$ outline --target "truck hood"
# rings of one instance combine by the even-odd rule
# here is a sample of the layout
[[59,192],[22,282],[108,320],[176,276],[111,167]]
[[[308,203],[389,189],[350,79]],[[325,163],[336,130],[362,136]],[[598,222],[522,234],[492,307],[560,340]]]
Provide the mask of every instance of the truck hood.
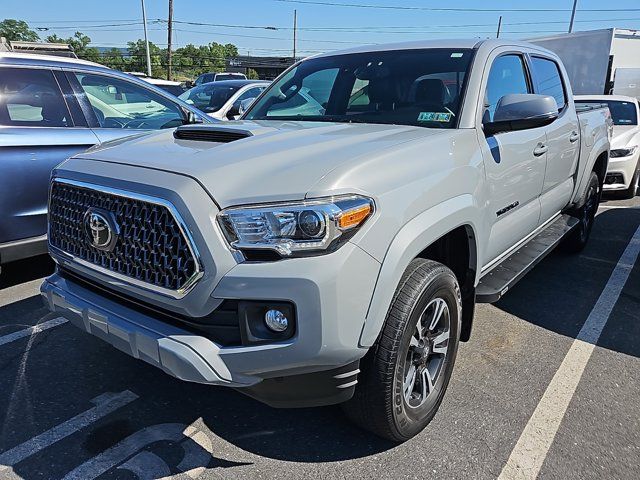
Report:
[[252,136],[227,143],[176,139],[172,131],[164,131],[108,143],[93,148],[75,157],[106,162],[131,165],[183,174],[198,180],[221,207],[261,202],[302,199],[314,184],[345,162],[352,162],[361,157],[368,160],[402,143],[450,134],[447,130],[437,130],[411,126],[331,123],[324,122],[238,121],[217,125],[196,126],[197,130],[243,132]]
[[630,126],[622,125],[617,125],[613,127],[613,135],[611,144],[611,148],[614,149],[629,147],[638,144],[638,138],[634,139],[640,132],[640,126],[634,125]]

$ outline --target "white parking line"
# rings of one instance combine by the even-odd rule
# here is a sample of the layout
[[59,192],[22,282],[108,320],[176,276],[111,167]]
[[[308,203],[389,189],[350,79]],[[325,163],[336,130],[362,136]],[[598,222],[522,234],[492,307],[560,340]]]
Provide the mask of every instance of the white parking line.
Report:
[[84,428],[94,422],[137,399],[137,395],[128,390],[116,394],[106,393],[101,395],[92,401],[96,406],[9,450],[0,455],[0,477],[5,479],[4,472],[10,471],[13,466],[29,457]]
[[538,475],[590,357],[638,257],[640,250],[640,227],[638,227],[614,269],[604,289],[544,394],[527,424],[500,475],[499,479],[509,480],[516,479],[535,479]]
[[22,338],[31,336],[32,334],[41,332],[48,329],[61,325],[67,322],[68,320],[62,317],[58,317],[33,326],[22,330],[17,331],[7,335],[0,337],[0,346],[4,345]]
[[0,289],[0,306],[5,306],[40,294],[40,287],[42,283],[42,279],[38,279],[26,283]]

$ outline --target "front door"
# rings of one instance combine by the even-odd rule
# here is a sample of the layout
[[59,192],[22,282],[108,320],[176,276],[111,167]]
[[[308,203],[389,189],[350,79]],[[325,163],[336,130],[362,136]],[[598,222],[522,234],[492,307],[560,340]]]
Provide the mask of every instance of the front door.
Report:
[[[486,266],[537,228],[540,212],[540,204],[539,197],[543,186],[546,157],[546,138],[545,127],[517,131],[507,132],[489,136],[484,136],[482,128],[477,129],[485,166],[488,187],[485,223],[490,232],[483,258]],[[497,104],[504,95],[533,93],[524,58],[518,54],[505,53],[494,58],[486,80],[485,104],[482,114],[482,123],[491,122]]]
[[50,176],[53,168],[69,157],[99,142],[90,128],[79,126],[81,116],[72,116],[53,71],[41,68],[0,67],[0,243],[8,242],[46,235],[47,203]]

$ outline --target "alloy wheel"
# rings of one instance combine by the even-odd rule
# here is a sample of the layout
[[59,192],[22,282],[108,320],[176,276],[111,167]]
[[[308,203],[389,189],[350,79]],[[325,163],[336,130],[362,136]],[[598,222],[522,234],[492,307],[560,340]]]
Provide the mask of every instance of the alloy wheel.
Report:
[[439,378],[443,370],[447,354],[450,336],[450,315],[449,308],[445,300],[441,298],[435,298],[429,302],[419,317],[414,333],[411,337],[404,370],[403,392],[406,403],[410,408],[417,408],[423,405],[427,399],[435,390]]

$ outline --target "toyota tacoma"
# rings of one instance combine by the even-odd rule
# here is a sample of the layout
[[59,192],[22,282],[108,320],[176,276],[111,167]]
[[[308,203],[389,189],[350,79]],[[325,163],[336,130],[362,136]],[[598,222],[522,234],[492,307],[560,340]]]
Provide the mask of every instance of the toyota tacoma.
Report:
[[52,174],[49,205],[49,250],[58,267],[40,288],[50,310],[121,350],[182,380],[231,387],[273,406],[290,407],[343,403],[347,415],[361,426],[394,441],[404,441],[422,430],[435,415],[451,377],[459,342],[470,339],[475,302],[495,302],[556,246],[576,253],[586,245],[598,206],[609,159],[610,110],[597,105],[576,107],[560,58],[541,47],[505,40],[442,40],[364,47],[312,57],[295,64],[266,89],[238,121],[222,125],[192,125],[95,147],[62,163]]

